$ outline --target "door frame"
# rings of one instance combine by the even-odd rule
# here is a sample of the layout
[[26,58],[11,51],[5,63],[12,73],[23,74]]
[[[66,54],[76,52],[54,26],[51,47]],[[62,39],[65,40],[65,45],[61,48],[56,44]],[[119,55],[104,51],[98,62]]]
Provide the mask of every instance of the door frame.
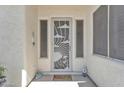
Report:
[[[68,17],[72,19],[72,41],[71,39],[72,43],[72,52],[71,50],[72,54],[71,52],[72,56],[71,67],[71,71],[68,72],[75,71],[76,71],[76,72],[81,70],[82,69],[82,65],[78,65],[83,63],[82,62],[84,63],[85,62],[87,61],[84,59],[87,47],[86,46],[86,37],[85,33],[86,35],[85,22],[85,18],[81,16],[64,15],[55,15],[53,16],[39,16],[37,20],[38,27],[37,28],[37,54],[38,66],[37,66],[39,70],[43,71],[44,72],[54,72],[52,68],[52,50],[50,49],[52,49],[51,45],[52,47],[51,36],[52,38],[52,33],[51,28],[52,30],[51,25],[52,25],[51,18],[56,17],[65,17],[69,18]],[[84,37],[83,35],[84,41],[84,57],[82,58],[77,58],[76,55],[76,48],[75,50],[76,46],[76,28],[75,24],[76,26],[75,20],[84,20]],[[40,20],[47,20],[48,22],[48,31],[47,33],[48,37],[48,41],[47,45],[48,43],[47,50],[48,48],[47,54],[48,52],[48,57],[46,58],[41,58],[40,55]],[[79,68],[75,68],[76,64]]]
[[[72,26],[73,18],[71,17],[63,17],[59,16],[61,17],[58,16],[56,17],[51,17],[51,70],[57,72],[67,72],[72,71],[72,62],[73,64],[72,60],[73,62],[72,55],[73,57],[72,53],[73,49],[72,51],[73,47],[72,48],[73,43],[72,45],[73,41],[72,37],[73,35],[72,28],[73,24]],[[70,22],[70,27],[71,27],[69,31],[69,33],[70,37],[69,35],[70,42],[70,46],[69,49],[70,47],[69,56],[69,65],[70,69],[68,70],[60,70],[62,69],[58,70],[55,70],[54,67],[54,58],[53,60],[54,56],[54,21],[56,20],[69,20]]]

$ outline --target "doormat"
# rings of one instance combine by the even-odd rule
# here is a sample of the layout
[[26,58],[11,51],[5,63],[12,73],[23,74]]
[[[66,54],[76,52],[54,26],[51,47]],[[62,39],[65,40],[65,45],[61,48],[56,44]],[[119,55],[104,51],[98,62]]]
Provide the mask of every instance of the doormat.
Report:
[[54,75],[53,80],[56,81],[72,81],[72,76],[70,75]]

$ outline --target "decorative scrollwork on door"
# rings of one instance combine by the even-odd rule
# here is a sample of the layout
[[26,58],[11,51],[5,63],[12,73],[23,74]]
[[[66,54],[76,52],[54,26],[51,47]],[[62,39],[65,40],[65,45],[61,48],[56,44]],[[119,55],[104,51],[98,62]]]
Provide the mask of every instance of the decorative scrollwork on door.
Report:
[[70,21],[65,21],[67,20],[63,21],[64,20],[60,21],[62,20],[58,21],[54,21],[54,69],[67,69],[71,68],[69,66],[69,54],[70,48],[69,50],[70,46],[69,48],[70,44],[69,36],[70,26]]

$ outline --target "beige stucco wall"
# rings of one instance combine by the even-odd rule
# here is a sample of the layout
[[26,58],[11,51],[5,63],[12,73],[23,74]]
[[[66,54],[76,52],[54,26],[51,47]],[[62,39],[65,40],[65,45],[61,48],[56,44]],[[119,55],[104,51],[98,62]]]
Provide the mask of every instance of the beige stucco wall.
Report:
[[[38,24],[37,19],[38,19],[37,14],[37,6],[25,6],[25,29],[26,27],[25,32],[25,43],[24,41],[25,45],[25,51],[24,49],[25,54],[24,69],[25,70],[27,75],[26,78],[26,85],[33,79],[37,70],[37,27],[38,29],[37,22]],[[32,32],[34,32],[34,38],[35,44],[33,47],[32,40]]]
[[[37,70],[37,17],[37,7],[35,6],[0,6],[0,64],[4,65],[7,69],[7,86],[22,86],[22,79],[23,78],[25,84],[23,84],[24,85],[26,86],[32,79],[34,77],[35,73]],[[35,34],[35,46],[32,45],[32,32],[36,33]],[[26,73],[25,75],[23,72],[24,70]]]
[[87,44],[88,49],[87,50],[88,56],[87,54],[87,59],[88,73],[93,80],[95,81],[98,86],[124,86],[124,61],[119,61],[114,59],[106,58],[101,56],[95,55],[92,54],[93,48],[93,29],[92,25],[93,27],[92,13],[100,6],[93,6],[87,10],[86,20],[87,40],[88,43]]
[[21,86],[21,71],[23,67],[24,56],[23,54],[24,44],[23,46],[24,36],[24,16],[25,18],[24,11],[24,6],[0,6],[0,64],[4,65],[7,69],[7,84],[5,85],[10,86]]
[[[52,45],[52,38],[51,34],[52,36],[51,23],[52,25],[51,20],[51,18],[54,17],[71,17],[72,19],[72,54],[73,52],[72,57],[72,62],[71,60],[72,67],[72,71],[78,72],[82,71],[82,67],[84,63],[85,65],[86,59],[86,49],[87,47],[85,46],[87,42],[86,41],[85,37],[86,31],[84,27],[84,58],[77,58],[75,57],[76,51],[75,53],[76,49],[76,40],[75,42],[76,38],[75,25],[75,20],[79,19],[83,19],[84,21],[84,26],[85,24],[85,9],[89,8],[87,7],[89,6],[77,6],[69,5],[71,6],[62,5],[58,6],[60,5],[55,5],[53,6],[39,6],[38,9],[38,17],[39,21],[41,19],[47,19],[48,21],[48,58],[40,58],[40,55],[37,56],[39,56],[38,59],[38,66],[39,70],[44,71],[48,71],[48,72],[53,70],[52,67],[52,62],[53,64],[52,59],[53,55],[51,51]],[[38,45],[39,43],[38,48],[40,52],[40,43],[39,45],[40,40],[38,38]],[[40,37],[39,35],[38,37]],[[40,54],[39,52],[38,54]]]

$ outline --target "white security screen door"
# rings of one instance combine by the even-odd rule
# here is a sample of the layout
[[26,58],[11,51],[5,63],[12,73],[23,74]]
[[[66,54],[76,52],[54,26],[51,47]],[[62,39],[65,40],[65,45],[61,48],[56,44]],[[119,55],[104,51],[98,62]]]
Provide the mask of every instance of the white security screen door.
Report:
[[64,18],[60,18],[56,17],[58,18],[53,18],[52,20],[53,24],[52,29],[53,27],[53,39],[54,37],[53,42],[54,42],[53,45],[53,70],[56,71],[71,71],[71,53],[72,55],[71,50],[71,35],[72,37],[71,32],[71,26],[72,28],[71,24],[72,24],[71,18],[66,18],[62,17]]

